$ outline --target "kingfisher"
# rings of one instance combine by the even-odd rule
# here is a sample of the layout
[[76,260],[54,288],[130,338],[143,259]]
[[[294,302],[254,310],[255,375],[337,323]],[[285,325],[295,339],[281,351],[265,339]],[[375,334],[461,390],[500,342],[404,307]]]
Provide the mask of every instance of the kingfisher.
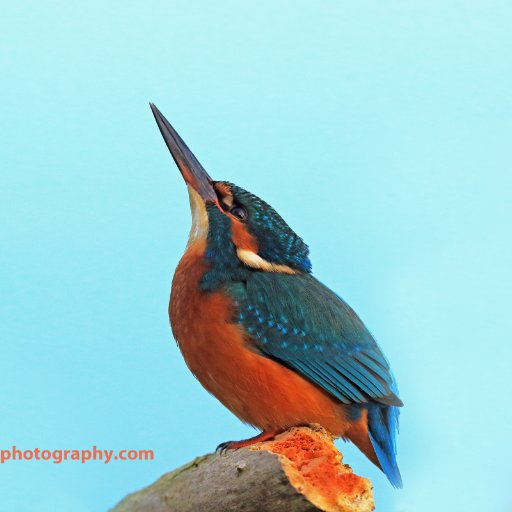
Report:
[[241,420],[261,431],[258,435],[241,441],[229,441],[219,445],[219,451],[237,449],[270,439],[293,426],[319,424],[333,435],[353,442],[387,477],[393,486],[401,488],[402,482],[396,459],[396,436],[398,429],[399,408],[403,405],[388,361],[365,325],[347,303],[313,276],[308,247],[271,206],[257,196],[230,182],[213,180],[162,113],[151,103],[151,108],[161,134],[187,186],[191,208],[192,224],[186,248],[173,277],[169,306],[169,316],[173,334],[188,367],[204,388]]

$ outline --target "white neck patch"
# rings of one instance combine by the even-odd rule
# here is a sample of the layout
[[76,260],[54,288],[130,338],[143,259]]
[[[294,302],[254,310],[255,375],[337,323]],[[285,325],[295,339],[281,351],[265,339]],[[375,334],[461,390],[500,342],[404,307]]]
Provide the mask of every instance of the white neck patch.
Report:
[[269,272],[285,273],[290,274],[296,274],[300,272],[286,265],[272,263],[264,259],[257,254],[249,250],[245,249],[237,248],[237,255],[240,260],[246,265],[252,268],[258,269]]

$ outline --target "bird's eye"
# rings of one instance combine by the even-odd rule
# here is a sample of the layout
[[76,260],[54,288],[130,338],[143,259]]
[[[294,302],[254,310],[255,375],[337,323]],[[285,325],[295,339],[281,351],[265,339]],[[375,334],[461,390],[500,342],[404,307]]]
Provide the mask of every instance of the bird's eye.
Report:
[[248,215],[246,210],[244,207],[236,205],[237,206],[233,206],[230,210],[230,213],[236,217],[241,220],[246,220]]

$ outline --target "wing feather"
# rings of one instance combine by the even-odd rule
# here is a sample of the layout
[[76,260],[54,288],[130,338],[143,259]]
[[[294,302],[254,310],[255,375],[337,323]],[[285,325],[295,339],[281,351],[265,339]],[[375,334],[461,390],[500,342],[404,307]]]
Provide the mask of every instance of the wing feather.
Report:
[[261,272],[254,272],[243,286],[234,286],[229,290],[238,305],[238,315],[235,320],[244,326],[249,335],[249,342],[265,356],[275,359],[314,382],[343,403],[358,403],[377,402],[387,405],[401,406],[402,403],[396,394],[396,385],[388,363],[372,336],[354,311],[338,296],[310,275],[291,275]]

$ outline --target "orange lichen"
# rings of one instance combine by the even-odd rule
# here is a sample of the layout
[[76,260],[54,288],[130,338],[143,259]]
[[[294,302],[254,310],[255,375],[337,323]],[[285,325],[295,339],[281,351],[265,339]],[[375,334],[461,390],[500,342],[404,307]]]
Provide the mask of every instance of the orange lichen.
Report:
[[254,445],[251,449],[269,451],[278,455],[284,470],[291,484],[311,502],[320,509],[329,512],[369,512],[374,510],[374,506],[371,483],[368,479],[355,475],[349,466],[342,463],[342,455],[333,444],[332,437],[322,428],[313,429],[302,427],[292,429],[278,436],[272,441],[268,441]]

